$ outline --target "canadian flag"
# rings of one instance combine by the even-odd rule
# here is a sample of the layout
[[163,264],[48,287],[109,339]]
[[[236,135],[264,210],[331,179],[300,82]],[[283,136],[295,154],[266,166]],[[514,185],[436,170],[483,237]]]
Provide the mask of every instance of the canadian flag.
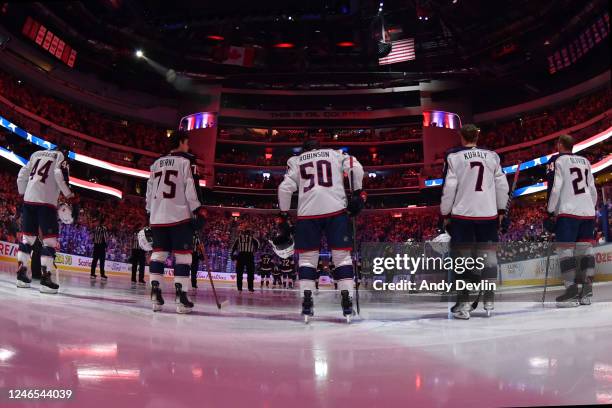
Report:
[[224,64],[246,66],[244,67],[249,67],[253,66],[255,54],[255,49],[250,47],[248,48],[246,47],[230,46],[226,57],[223,61]]

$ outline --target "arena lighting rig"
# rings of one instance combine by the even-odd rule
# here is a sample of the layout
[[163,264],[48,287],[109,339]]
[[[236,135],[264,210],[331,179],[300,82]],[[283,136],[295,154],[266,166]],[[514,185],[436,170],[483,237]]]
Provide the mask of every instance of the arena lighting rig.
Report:
[[[142,170],[115,164],[88,156],[70,151],[68,155],[70,159],[107,170],[116,173],[148,179],[150,172],[146,170]],[[33,135],[0,116],[0,126],[21,137],[31,143],[48,150],[55,148],[54,144],[39,137]],[[579,143],[574,146],[573,152],[577,153],[589,147],[603,142],[612,136],[612,126],[604,131],[585,140]],[[546,182],[543,182],[520,188],[513,193],[515,197],[527,195],[539,192],[546,189]],[[542,165],[545,165],[556,152],[527,161],[523,162],[520,166],[521,171]],[[612,153],[605,158],[592,166],[594,174],[612,165]],[[438,187],[442,185],[443,179],[433,179],[425,180],[425,187]],[[3,148],[4,152],[0,149],[0,155],[5,158],[16,163],[15,156],[20,157],[11,152]],[[511,174],[515,173],[517,169],[517,165],[509,166],[503,168],[504,174]],[[200,187],[206,187],[206,180],[200,180]],[[28,161],[23,158],[22,166]],[[109,194],[117,196],[115,192]],[[94,184],[94,186],[102,186],[100,185]],[[5,153],[10,152],[12,155]]]

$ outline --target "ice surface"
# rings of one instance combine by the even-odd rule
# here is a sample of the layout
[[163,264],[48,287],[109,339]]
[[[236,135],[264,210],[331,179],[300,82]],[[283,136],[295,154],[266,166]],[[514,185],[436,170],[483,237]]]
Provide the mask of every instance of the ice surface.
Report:
[[[399,296],[387,301],[369,293],[361,293],[362,317],[347,325],[341,315],[339,295],[327,289],[315,296],[315,318],[306,326],[299,314],[300,300],[296,291],[266,290],[239,294],[231,287],[218,285],[220,298],[230,303],[218,312],[206,281],[201,281],[193,315],[175,315],[171,280],[164,281],[165,309],[162,313],[152,313],[145,287],[131,288],[128,278],[111,275],[108,283],[90,282],[88,274],[62,273],[60,295],[39,294],[37,280],[31,289],[16,289],[10,265],[0,265],[0,389],[4,395],[8,388],[51,388],[72,389],[76,395],[71,402],[53,403],[54,407],[278,407],[464,407],[612,403],[612,284],[596,284],[594,305],[568,310],[538,304],[541,288],[526,289],[523,302],[497,302],[495,315],[487,319],[481,309],[468,322],[448,319],[448,303],[422,301],[416,297]],[[1,395],[0,406],[21,406]],[[560,292],[552,290],[547,297],[550,301]]]

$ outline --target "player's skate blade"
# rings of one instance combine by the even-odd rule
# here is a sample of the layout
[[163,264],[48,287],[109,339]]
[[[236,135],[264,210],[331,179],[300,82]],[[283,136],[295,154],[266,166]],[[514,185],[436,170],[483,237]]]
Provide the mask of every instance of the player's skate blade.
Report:
[[163,309],[164,301],[162,294],[161,288],[159,286],[159,282],[155,281],[151,281],[151,293],[150,298],[151,296],[152,310],[155,312],[161,311]]
[[587,284],[583,284],[582,288],[582,292],[581,292],[579,301],[580,305],[591,305],[592,301],[593,292],[592,289],[592,285],[593,284],[589,283]]
[[308,323],[310,318],[314,315],[312,295],[312,292],[309,290],[304,290],[304,295],[302,305],[302,314],[304,318],[305,323]]
[[17,272],[17,277],[16,286],[19,288],[30,288],[31,284],[31,280],[28,278],[27,273],[27,269],[26,267],[22,265]]
[[348,290],[342,290],[341,293],[341,304],[343,312],[343,314],[346,319],[347,323],[351,323],[351,321],[352,317],[355,313],[353,309],[352,299],[351,298]]
[[487,317],[491,316],[494,309],[494,292],[492,291],[485,291],[484,294],[483,307],[486,313]]
[[580,305],[578,289],[577,284],[573,284],[566,288],[565,293],[561,295],[556,298],[556,306],[559,308],[568,308],[577,307]]
[[41,285],[39,289],[40,293],[51,294],[58,294],[59,285],[53,282],[51,278],[51,273],[44,270],[41,275],[40,285]]
[[176,308],[176,312],[180,314],[186,314],[191,313],[194,305],[189,298],[186,292],[182,290],[182,284],[178,283],[175,283],[176,298],[175,300],[177,304]]

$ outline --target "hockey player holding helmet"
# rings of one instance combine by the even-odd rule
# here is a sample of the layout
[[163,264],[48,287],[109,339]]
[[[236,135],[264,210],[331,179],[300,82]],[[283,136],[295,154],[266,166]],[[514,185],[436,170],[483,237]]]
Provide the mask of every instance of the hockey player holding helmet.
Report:
[[[355,216],[364,208],[365,196],[362,192],[363,168],[355,158],[341,151],[325,148],[321,148],[317,140],[309,139],[304,142],[302,154],[289,158],[287,165],[287,171],[278,189],[279,207],[281,211],[278,224],[279,234],[272,242],[273,248],[280,246],[288,249],[294,241],[295,249],[298,253],[298,276],[301,293],[303,297],[302,312],[306,321],[313,315],[313,305],[312,294],[315,290],[316,270],[318,262],[321,236],[325,234],[336,269],[335,273],[341,293],[342,312],[348,321],[353,314],[352,299],[354,287],[354,273],[351,255],[352,243],[349,216]],[[298,190],[298,200],[297,221],[294,229],[291,223],[288,212],[290,208],[292,194]],[[344,174],[352,172],[354,194],[347,200],[344,185]],[[287,253],[283,253],[285,258],[291,255]]]

